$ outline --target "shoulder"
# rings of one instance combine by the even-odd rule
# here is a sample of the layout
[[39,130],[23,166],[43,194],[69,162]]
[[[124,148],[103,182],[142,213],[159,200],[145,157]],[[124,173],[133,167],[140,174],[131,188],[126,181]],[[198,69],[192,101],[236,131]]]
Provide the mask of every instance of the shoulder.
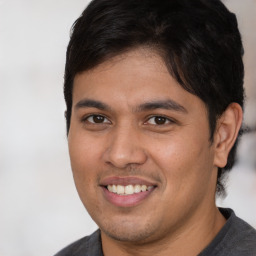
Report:
[[219,208],[220,211],[227,220],[226,224],[223,227],[214,239],[203,251],[199,256],[256,256],[256,230],[247,223],[235,215],[235,214],[231,209]]
[[56,254],[53,256],[87,256],[102,255],[101,242],[100,233],[99,229],[92,234],[92,235],[84,237],[80,239],[66,247]]
[[232,251],[237,254],[233,255],[246,256],[256,256],[256,230],[251,226],[247,223],[238,217],[234,216],[232,225],[227,235],[227,242],[229,239],[230,248],[231,246],[230,251]]

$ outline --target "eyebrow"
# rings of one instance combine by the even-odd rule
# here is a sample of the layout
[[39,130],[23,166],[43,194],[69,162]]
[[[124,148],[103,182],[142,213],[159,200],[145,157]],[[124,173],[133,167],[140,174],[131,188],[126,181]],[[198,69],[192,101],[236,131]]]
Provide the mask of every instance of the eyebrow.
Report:
[[80,101],[75,105],[76,110],[77,109],[82,108],[92,107],[90,108],[96,108],[102,110],[110,110],[110,107],[107,105],[99,101],[94,100],[90,99],[84,99]]
[[141,112],[139,111],[144,111],[158,109],[163,109],[172,110],[185,113],[189,112],[187,110],[187,109],[175,101],[170,99],[166,100],[160,100],[149,102],[144,103],[140,105],[136,109],[136,111]]
[[[159,100],[148,102],[142,104],[137,107],[135,107],[134,112],[139,112],[151,110],[160,109],[174,110],[175,111],[186,113],[188,112],[185,107],[184,107],[175,101],[170,99],[166,100]],[[90,107],[99,109],[105,111],[109,111],[112,109],[108,105],[102,102],[96,100],[88,99],[81,99],[75,106],[76,109],[83,108],[90,108]]]

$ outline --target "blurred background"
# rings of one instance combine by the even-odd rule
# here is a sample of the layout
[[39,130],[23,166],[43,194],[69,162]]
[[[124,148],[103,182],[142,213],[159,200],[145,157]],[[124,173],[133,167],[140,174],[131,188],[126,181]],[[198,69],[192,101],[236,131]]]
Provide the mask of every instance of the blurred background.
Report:
[[[64,115],[65,107],[62,90],[66,47],[68,43],[70,27],[88,3],[84,0],[0,0],[0,256],[39,256],[52,255],[65,246],[78,238],[89,234],[97,228],[88,215],[78,197],[73,181],[69,162],[66,136]],[[256,228],[256,134],[255,130],[244,135],[239,146],[238,161],[227,182],[228,196],[223,200],[218,199],[218,205],[234,208],[238,216],[243,218]],[[256,29],[256,0],[225,0],[226,5],[237,15],[245,47],[245,67],[246,71],[245,82],[247,101],[245,112],[245,123],[254,130],[256,126]]]

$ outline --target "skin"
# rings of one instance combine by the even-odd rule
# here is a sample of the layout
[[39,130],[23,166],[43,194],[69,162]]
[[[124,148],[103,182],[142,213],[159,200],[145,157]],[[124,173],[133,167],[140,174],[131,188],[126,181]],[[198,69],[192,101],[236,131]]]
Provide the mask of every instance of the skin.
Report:
[[[225,223],[225,219],[215,206],[215,194],[217,174],[217,168],[225,166],[228,154],[236,138],[242,119],[242,112],[240,107],[235,103],[231,105],[219,120],[213,142],[209,141],[210,132],[207,112],[205,104],[197,97],[187,92],[172,78],[161,58],[153,50],[139,48],[113,58],[103,63],[92,70],[80,73],[75,78],[74,82],[71,124],[68,138],[71,163],[75,182],[79,195],[88,212],[101,230],[102,242],[104,255],[148,255],[153,253],[157,255],[197,255],[207,246]],[[122,207],[115,205],[105,198],[102,182],[108,177],[137,177],[155,185],[154,190],[143,200],[134,206]],[[149,109],[144,106],[155,101],[162,103],[157,108]],[[171,101],[176,103],[175,107],[166,108],[165,101]],[[162,117],[160,124],[156,122],[156,117]],[[95,102],[88,105],[88,100]]]

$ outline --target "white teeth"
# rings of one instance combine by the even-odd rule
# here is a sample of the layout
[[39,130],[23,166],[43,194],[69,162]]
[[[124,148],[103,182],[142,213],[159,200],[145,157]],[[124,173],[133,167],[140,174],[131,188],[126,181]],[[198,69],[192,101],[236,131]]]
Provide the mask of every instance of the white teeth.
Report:
[[117,193],[117,186],[116,185],[112,185],[112,191],[113,193]]
[[113,186],[109,185],[107,187],[110,192],[113,192]]
[[153,186],[140,185],[136,184],[138,185],[129,185],[125,186],[121,185],[108,185],[107,188],[109,191],[120,195],[131,195],[135,193],[137,193],[144,192],[148,190],[149,191],[153,189]]
[[124,186],[120,185],[117,185],[117,194],[124,194],[125,190]]
[[142,185],[141,188],[141,189],[144,193],[147,189],[147,186],[146,185]]
[[141,192],[141,186],[139,185],[135,185],[134,188],[134,192],[137,193]]
[[129,194],[129,195],[134,193],[134,190],[133,185],[127,185],[129,186],[125,186],[125,194]]

